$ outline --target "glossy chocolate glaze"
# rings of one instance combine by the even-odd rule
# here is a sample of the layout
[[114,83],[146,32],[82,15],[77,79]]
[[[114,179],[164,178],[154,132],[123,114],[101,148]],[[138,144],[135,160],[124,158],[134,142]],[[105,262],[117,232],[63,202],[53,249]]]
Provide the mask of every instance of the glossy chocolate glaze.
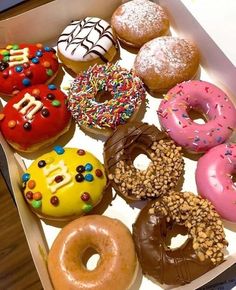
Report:
[[170,222],[168,223],[163,215],[150,214],[149,210],[155,201],[151,201],[142,209],[136,221],[133,226],[133,236],[135,243],[136,251],[142,268],[143,274],[148,276],[154,279],[161,284],[176,285],[184,284],[188,283],[202,275],[214,267],[210,260],[208,259],[203,262],[200,261],[195,252],[192,246],[192,239],[188,239],[185,243],[178,248],[174,249],[170,249],[168,246],[168,237],[175,236],[185,229],[184,226],[177,226]]
[[[133,163],[135,149],[139,148],[142,151],[147,154],[147,149],[151,147],[154,141],[158,141],[162,139],[168,138],[169,139],[165,133],[161,131],[153,125],[150,125],[146,123],[138,122],[130,122],[125,125],[120,125],[108,139],[105,143],[104,148],[104,161],[106,170],[108,174],[114,173],[115,167],[118,162],[122,160],[129,165]],[[119,191],[115,182],[111,181],[113,187],[118,191]],[[128,199],[132,199],[130,195]],[[134,196],[133,198],[135,200],[136,200]]]

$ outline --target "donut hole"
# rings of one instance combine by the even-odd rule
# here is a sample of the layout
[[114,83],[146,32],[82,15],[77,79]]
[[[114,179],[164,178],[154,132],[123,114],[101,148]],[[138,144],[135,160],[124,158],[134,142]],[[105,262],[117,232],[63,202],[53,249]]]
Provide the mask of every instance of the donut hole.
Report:
[[188,111],[189,118],[194,122],[198,124],[204,124],[208,122],[208,121],[205,115],[199,110],[195,108],[190,108]]
[[112,92],[110,92],[106,90],[99,90],[95,96],[95,99],[97,103],[104,103],[105,101],[109,101],[109,100],[113,99],[113,97],[111,93]]
[[188,239],[188,231],[186,227],[177,224],[173,224],[172,226],[171,224],[165,236],[165,243],[168,248],[172,250],[175,250],[179,248],[183,245],[185,244]]
[[97,250],[91,247],[88,247],[84,252],[82,256],[82,262],[85,268],[89,271],[93,271],[97,267],[100,260],[100,255]]
[[148,167],[151,163],[152,162],[147,153],[147,152],[143,151],[145,150],[139,147],[135,147],[133,150],[131,158],[132,160],[133,165],[136,169],[144,171],[147,170]]

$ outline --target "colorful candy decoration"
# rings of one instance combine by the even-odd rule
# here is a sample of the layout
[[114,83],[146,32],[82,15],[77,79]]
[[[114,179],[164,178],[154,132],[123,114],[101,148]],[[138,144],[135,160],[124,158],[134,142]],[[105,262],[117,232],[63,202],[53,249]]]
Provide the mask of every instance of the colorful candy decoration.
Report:
[[[70,126],[71,116],[66,107],[65,100],[66,102],[66,95],[52,84],[50,85],[41,85],[33,86],[23,90],[15,96],[10,99],[0,115],[0,125],[1,131],[6,140],[16,149],[20,151],[29,152],[35,151],[48,145],[68,130]],[[63,154],[64,149],[54,147],[58,154]]]
[[13,95],[17,93],[23,89],[32,85],[40,84],[44,84],[49,82],[53,80],[56,75],[58,71],[59,66],[55,50],[53,48],[45,47],[41,44],[19,44],[8,45],[2,49],[0,47],[0,93],[7,95]]
[[41,156],[32,163],[27,172],[23,174],[22,179],[24,186],[24,197],[35,213],[41,217],[52,219],[70,219],[73,217],[82,215],[91,211],[97,203],[101,200],[104,189],[106,185],[106,178],[104,168],[98,159],[90,153],[82,149],[70,148],[64,148],[60,146],[55,146],[54,150]]

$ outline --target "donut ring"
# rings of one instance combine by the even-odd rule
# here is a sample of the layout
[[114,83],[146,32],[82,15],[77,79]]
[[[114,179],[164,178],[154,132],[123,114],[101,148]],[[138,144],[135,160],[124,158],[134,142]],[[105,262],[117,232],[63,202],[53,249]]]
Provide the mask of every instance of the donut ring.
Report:
[[[153,201],[147,204],[141,211],[133,227],[133,235],[137,254],[144,274],[155,279],[158,282],[170,285],[176,285],[188,283],[207,272],[223,261],[224,257],[223,251],[227,244],[223,228],[222,222],[210,202],[189,192],[180,193],[176,192],[170,192],[169,194],[161,196],[157,201]],[[169,248],[169,244],[170,238],[184,231],[190,236],[185,243],[179,247],[174,249]]]
[[[213,84],[203,81],[192,80],[194,81],[183,82],[171,89],[167,94],[165,98],[161,103],[157,112],[158,114],[161,125],[172,139],[178,144],[191,152],[205,152],[211,148],[224,142],[229,138],[236,126],[236,110],[233,104],[224,92]],[[207,120],[207,123],[203,124],[198,124],[191,120],[188,113],[191,109],[201,112]]]
[[45,84],[49,83],[55,78],[59,68],[56,52],[53,48],[45,46],[39,43],[37,44],[19,44],[7,45],[4,49],[0,49],[0,93],[6,95],[13,95],[17,93],[23,89],[32,85]]
[[[182,155],[180,152],[181,148],[176,146],[173,141],[168,138],[165,133],[160,131],[153,125],[149,125],[145,123],[137,122],[132,122],[118,127],[105,143],[104,148],[104,162],[108,177],[116,191],[120,193],[122,197],[130,201],[157,197],[162,194],[164,194],[175,187],[182,173],[184,165]],[[151,163],[146,170],[135,169],[133,162],[137,150],[143,152],[151,159]]]
[[[128,289],[135,277],[137,265],[137,261],[132,237],[127,227],[118,220],[103,216],[95,215],[91,216],[85,216],[75,220],[63,228],[52,245],[48,258],[48,268],[54,287],[58,290],[62,289],[101,290],[121,290]],[[83,256],[86,250],[91,248],[100,254],[100,258],[95,269],[91,271],[87,269],[83,262]]]
[[236,222],[236,189],[232,179],[232,175],[236,172],[236,144],[221,144],[211,149],[203,156],[198,160],[196,172],[196,182],[198,190],[201,196],[210,200],[215,207],[217,211],[221,216],[223,218],[232,222]]
[[[146,94],[141,80],[132,72],[130,72],[120,66],[109,63],[105,65],[95,65],[79,75],[72,83],[71,86],[68,99],[68,108],[71,112],[74,119],[79,125],[88,129],[99,129],[99,130],[110,134],[119,124],[124,124],[135,115],[145,98]],[[96,100],[96,95],[101,91],[111,94],[112,99],[99,104]],[[104,130],[109,129],[108,132]]]

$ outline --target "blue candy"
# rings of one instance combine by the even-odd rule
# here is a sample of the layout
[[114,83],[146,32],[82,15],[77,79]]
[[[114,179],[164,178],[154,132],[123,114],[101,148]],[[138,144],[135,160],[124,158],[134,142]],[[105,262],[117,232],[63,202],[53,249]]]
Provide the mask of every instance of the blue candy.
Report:
[[61,155],[65,152],[64,148],[59,145],[58,145],[53,148],[55,152],[59,155]]
[[86,174],[84,178],[86,181],[91,182],[92,182],[94,178],[92,174]]
[[56,88],[57,87],[53,84],[49,84],[48,87],[50,90],[55,90]]
[[87,163],[85,166],[85,170],[88,171],[92,171],[93,167],[90,163]]
[[24,173],[22,176],[22,180],[23,182],[27,182],[30,178],[30,174],[28,173]]

